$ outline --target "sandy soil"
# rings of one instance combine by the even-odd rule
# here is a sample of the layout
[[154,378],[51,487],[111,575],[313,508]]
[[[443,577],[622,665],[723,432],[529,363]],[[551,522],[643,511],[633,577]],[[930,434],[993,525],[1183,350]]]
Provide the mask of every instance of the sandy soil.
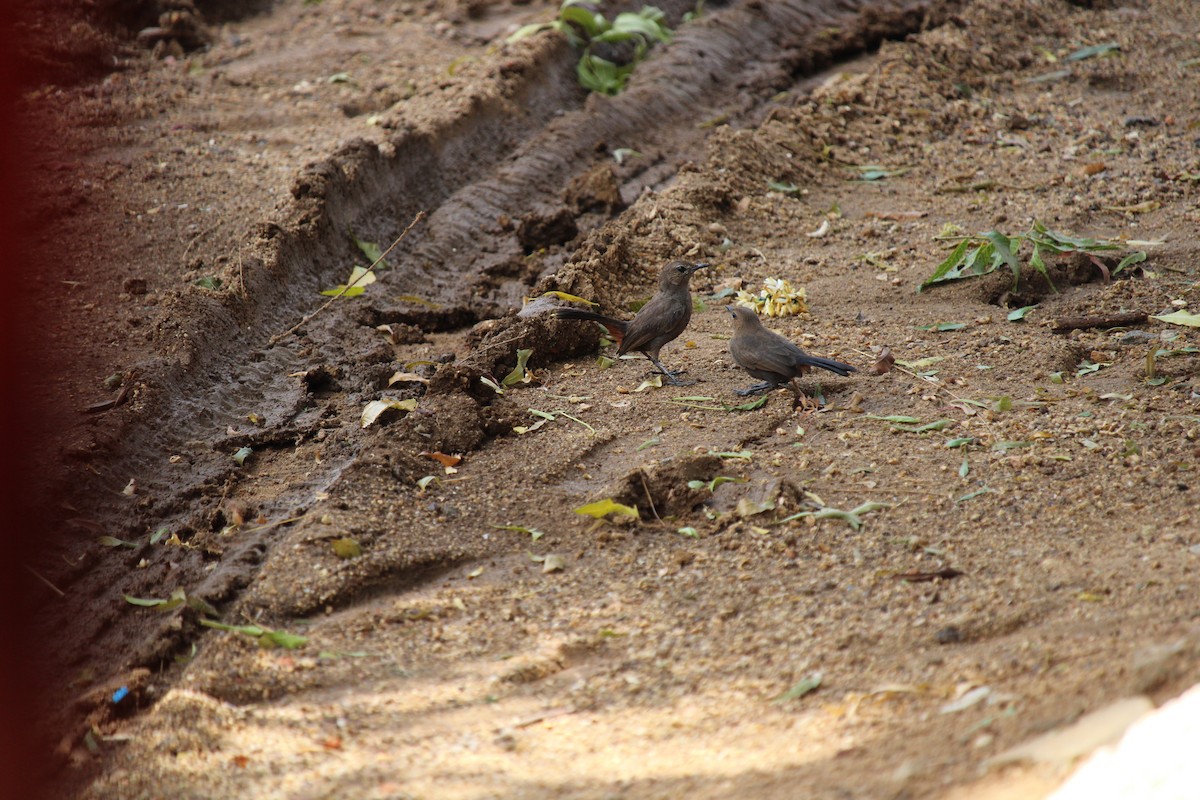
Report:
[[[119,65],[53,72],[21,98],[37,184],[21,222],[56,261],[30,312],[42,321],[40,370],[23,381],[42,417],[29,470],[45,477],[25,501],[63,534],[25,559],[25,613],[52,636],[34,662],[48,681],[33,742],[53,756],[52,795],[90,798],[1037,797],[1055,788],[1071,764],[989,766],[989,758],[1130,694],[1165,702],[1199,680],[1196,595],[1200,548],[1200,332],[1152,317],[1199,309],[1200,9],[1187,0],[1081,5],[1060,1],[711,3],[690,23],[691,3],[660,3],[677,35],[639,67],[622,95],[590,96],[574,82],[575,52],[553,32],[506,45],[516,26],[552,17],[554,3],[286,1],[241,18],[199,3],[200,39],[137,44],[142,17],[72,19],[70,4],[25,29],[29,58]],[[813,353],[857,365],[856,375],[803,377],[804,404],[782,389],[750,405],[733,391],[751,382],[728,355],[730,290],[757,290],[770,278],[805,288],[808,312],[766,322]],[[698,312],[663,359],[696,383],[654,387],[647,361],[618,359],[592,326],[553,319],[545,292],[567,292],[629,317],[673,257],[711,263],[693,280]],[[1041,276],[1022,249],[1020,281],[1009,269],[917,290],[966,233],[1025,234],[1037,221],[1060,234],[1116,241],[1112,254],[1051,256]],[[318,308],[364,257],[354,238],[386,248],[416,220],[363,294]],[[573,510],[607,498],[635,511],[595,520]],[[377,400],[413,401],[364,427],[362,411]],[[522,350],[530,350],[525,377],[496,392]],[[212,623],[271,631],[285,648]],[[1147,258],[1113,275],[1122,256],[1141,249]],[[1108,319],[1095,328],[1059,324],[1085,315]],[[898,366],[874,369],[885,347]],[[447,469],[428,453],[462,457]]]

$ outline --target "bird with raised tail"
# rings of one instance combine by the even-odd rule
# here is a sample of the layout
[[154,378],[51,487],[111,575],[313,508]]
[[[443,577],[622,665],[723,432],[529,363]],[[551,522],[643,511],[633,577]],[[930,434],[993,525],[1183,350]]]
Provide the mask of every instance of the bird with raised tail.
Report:
[[671,385],[687,385],[691,382],[681,380],[679,376],[682,372],[671,372],[659,360],[661,348],[682,334],[691,319],[693,305],[689,285],[691,276],[698,270],[710,265],[702,263],[695,264],[685,261],[672,261],[664,266],[661,272],[657,292],[630,320],[626,321],[583,310],[571,308],[558,308],[555,315],[561,319],[576,319],[596,322],[603,326],[618,344],[618,356],[634,351],[645,355]]
[[795,378],[817,367],[845,376],[857,370],[853,366],[831,359],[812,356],[787,339],[765,327],[754,310],[747,307],[730,305],[725,307],[733,319],[734,333],[730,341],[730,351],[736,364],[762,382],[743,389],[735,390],[737,394],[744,396],[786,385]]

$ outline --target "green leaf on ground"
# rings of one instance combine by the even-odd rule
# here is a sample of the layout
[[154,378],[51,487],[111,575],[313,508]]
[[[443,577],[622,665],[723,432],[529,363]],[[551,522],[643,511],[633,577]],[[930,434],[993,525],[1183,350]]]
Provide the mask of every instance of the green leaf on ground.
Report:
[[936,431],[940,431],[954,424],[954,420],[948,419],[940,419],[920,426],[900,425],[893,425],[892,430],[905,432],[922,433]]
[[957,505],[968,501],[987,493],[994,492],[991,488],[985,486],[980,489],[963,495],[959,497],[954,501]]
[[1019,321],[1023,320],[1029,312],[1037,306],[1035,305],[1028,305],[1013,310],[1008,313],[1007,318],[1008,321]]
[[[1030,228],[1023,233],[1011,236],[995,231],[988,231],[962,237],[954,249],[935,269],[932,275],[918,286],[918,292],[936,283],[985,275],[1005,265],[1013,274],[1014,286],[1020,282],[1021,253],[1027,243],[1030,247],[1029,265],[1039,273],[1053,291],[1057,292],[1042,254],[1082,253],[1094,257],[1095,253],[1125,249],[1132,244],[1063,234],[1052,230],[1036,219]],[[1135,252],[1125,257],[1114,271],[1118,271],[1146,259],[1145,252]],[[1101,268],[1108,274],[1107,268]]]
[[790,182],[772,181],[768,181],[767,183],[769,190],[776,192],[789,195],[797,195],[801,188],[795,184]]
[[259,646],[265,648],[282,647],[288,649],[296,649],[304,646],[308,641],[307,637],[274,630],[255,625],[238,626],[225,624],[211,620],[201,619],[199,624],[213,629],[245,635],[257,640]]
[[877,165],[858,165],[854,168],[859,172],[858,182],[872,182],[882,180],[886,178],[898,176],[902,175],[911,170],[911,167],[902,167],[894,169],[890,169]]
[[1064,57],[1062,61],[1066,62],[1079,61],[1095,57],[1102,56],[1121,49],[1120,45],[1115,42],[1110,42],[1101,44],[1084,47],[1079,49]]
[[772,702],[777,704],[804,697],[817,689],[821,686],[823,678],[822,673],[818,672],[814,672],[804,678],[795,684],[785,692],[774,698]]
[[527,374],[526,365],[533,352],[533,349],[518,349],[516,353],[516,365],[512,371],[502,379],[501,384],[505,387],[510,387],[521,382],[528,382],[532,378]]
[[642,157],[642,153],[636,150],[629,148],[617,148],[612,151],[612,155],[615,161],[620,165],[624,163],[626,159],[638,158]]
[[174,609],[184,604],[187,600],[187,596],[184,588],[177,588],[172,593],[168,599],[139,598],[128,595],[123,595],[126,602],[139,607],[154,608],[160,611],[165,611]]
[[374,271],[370,271],[365,267],[355,265],[352,269],[351,274],[347,282],[326,290],[322,290],[320,294],[326,296],[355,297],[361,295],[365,292],[365,287],[375,282],[376,278]]
[[369,264],[374,264],[378,261],[377,269],[388,267],[386,261],[381,261],[383,251],[378,244],[360,239],[350,230],[350,235],[355,244],[358,248],[368,260]]
[[811,517],[818,520],[825,519],[836,519],[844,521],[855,531],[860,530],[865,522],[860,518],[865,514],[884,509],[889,508],[891,504],[876,502],[867,502],[849,511],[845,511],[827,506],[815,511],[806,511],[791,515],[781,520],[780,523],[785,523],[800,518]]
[[526,534],[530,536],[532,541],[537,541],[545,535],[543,532],[537,529],[518,525],[498,525],[494,524],[490,526],[496,529],[512,531]]
[[210,290],[219,290],[222,285],[222,281],[220,278],[213,276],[205,276],[193,281],[193,285],[202,288]]
[[725,483],[746,483],[748,479],[724,476],[717,476],[709,481],[697,480],[691,480],[687,482],[688,487],[694,490],[698,489],[707,488],[711,494],[716,488]]
[[1183,310],[1179,310],[1168,314],[1158,315],[1152,315],[1151,318],[1166,323],[1183,326],[1200,328],[1200,314],[1197,314]]

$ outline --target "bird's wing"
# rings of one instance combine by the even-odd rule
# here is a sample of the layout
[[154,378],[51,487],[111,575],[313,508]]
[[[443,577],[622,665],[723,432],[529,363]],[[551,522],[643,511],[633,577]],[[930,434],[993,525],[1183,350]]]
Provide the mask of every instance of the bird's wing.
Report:
[[686,326],[690,313],[690,296],[684,304],[662,295],[655,295],[638,313],[629,323],[618,353],[622,355],[628,352],[659,348],[664,344],[678,336]]
[[801,366],[810,360],[804,351],[785,337],[764,328],[763,331],[769,335],[769,346],[761,346],[765,343],[760,339],[758,345],[748,357],[759,371],[771,372],[789,378],[799,375]]

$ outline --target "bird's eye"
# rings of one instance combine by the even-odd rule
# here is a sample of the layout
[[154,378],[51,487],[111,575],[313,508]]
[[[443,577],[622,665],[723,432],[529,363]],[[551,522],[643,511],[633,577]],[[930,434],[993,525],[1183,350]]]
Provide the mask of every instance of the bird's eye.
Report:
[[677,271],[682,273],[686,271],[686,266],[682,264],[681,264],[677,266]]

